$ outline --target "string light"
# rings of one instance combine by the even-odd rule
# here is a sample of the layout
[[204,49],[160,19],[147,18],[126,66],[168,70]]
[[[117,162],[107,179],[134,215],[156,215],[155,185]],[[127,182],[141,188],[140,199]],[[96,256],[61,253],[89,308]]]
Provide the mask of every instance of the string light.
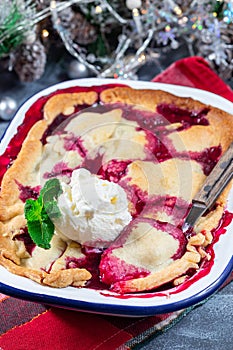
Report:
[[57,5],[55,0],[52,0],[50,3],[50,8],[52,9],[56,9],[56,7]]
[[188,22],[188,17],[185,16],[181,18],[178,20],[179,25],[183,26],[184,25]]
[[99,5],[98,4],[95,8],[95,13],[98,14],[102,13],[103,11],[101,6]]
[[182,9],[178,6],[176,5],[173,10],[175,12],[177,16],[181,16],[183,14]]
[[49,31],[47,29],[43,29],[42,32],[42,34],[41,34],[43,38],[47,38],[49,35]]
[[146,58],[145,54],[141,54],[138,58],[138,62],[142,63],[143,62],[147,59]]
[[135,17],[139,16],[139,12],[137,8],[134,8],[132,11],[134,17]]

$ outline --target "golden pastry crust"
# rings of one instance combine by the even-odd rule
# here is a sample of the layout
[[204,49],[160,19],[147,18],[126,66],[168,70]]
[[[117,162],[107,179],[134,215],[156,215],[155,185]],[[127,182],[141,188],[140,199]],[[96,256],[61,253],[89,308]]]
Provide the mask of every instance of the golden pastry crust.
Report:
[[47,102],[44,108],[44,118],[48,121],[49,125],[54,119],[57,115],[61,114],[68,115],[72,114],[75,110],[75,106],[80,105],[85,105],[90,106],[94,104],[97,100],[98,96],[96,92],[92,91],[88,92],[70,93],[64,93],[56,95],[50,98]]
[[202,248],[211,243],[212,239],[207,233],[199,233],[190,238],[186,247],[186,251],[184,255],[180,258],[173,261],[167,266],[152,273],[145,277],[138,278],[120,281],[115,283],[113,286],[113,290],[122,294],[126,293],[130,293],[146,291],[152,290],[165,284],[172,281],[175,286],[179,285],[185,281],[187,277],[185,273],[190,269],[198,270],[201,259],[204,258],[210,259],[208,255]]
[[[227,149],[232,141],[232,115],[212,106],[208,106],[198,101],[191,98],[185,98],[176,96],[170,93],[159,90],[148,90],[144,89],[140,90],[135,90],[129,87],[115,87],[115,88],[104,90],[100,96],[102,102],[111,104],[119,102],[142,107],[149,111],[156,111],[156,107],[161,103],[173,104],[181,108],[198,111],[205,108],[209,109],[208,115],[208,119],[211,128],[208,130],[206,139],[207,141],[209,135],[214,135],[216,142],[216,146],[220,141],[223,151],[223,152]],[[198,131],[199,126],[194,126],[185,132],[193,132],[190,130],[197,128],[195,135]],[[195,139],[192,143],[196,144]],[[175,92],[175,85],[174,87],[174,94]],[[224,128],[222,127],[224,122]]]
[[43,116],[43,120],[38,121],[30,130],[22,146],[21,150],[13,164],[4,175],[1,186],[0,201],[0,220],[5,221],[18,214],[23,214],[23,205],[19,198],[19,189],[16,180],[21,184],[29,185],[33,186],[38,184],[38,165],[40,162],[42,157],[43,145],[41,141],[42,136],[49,126],[59,114],[65,113],[69,111],[68,115],[74,112],[73,108],[77,105],[92,105],[96,102],[97,98],[96,92],[88,92],[60,94],[53,96],[45,103]]
[[24,217],[24,204],[20,198],[20,191],[18,183],[24,186],[34,186],[40,184],[40,175],[38,171],[40,162],[42,158],[43,146],[41,139],[48,127],[58,115],[62,113],[67,114],[72,113],[76,105],[92,105],[97,101],[97,96],[96,92],[87,92],[60,94],[52,97],[47,101],[44,107],[44,117],[33,126],[29,132],[16,159],[13,164],[4,175],[1,185],[0,202],[0,263],[11,272],[23,276],[28,277],[37,282],[59,288],[71,285],[79,286],[84,286],[86,281],[91,278],[91,274],[85,269],[69,269],[67,274],[62,269],[58,271],[47,273],[41,270],[20,266],[21,260],[19,256],[19,247],[14,239],[15,232],[19,232],[26,225],[26,221]]
[[58,288],[62,288],[66,287],[70,285],[75,286],[84,286],[87,280],[91,279],[91,274],[85,269],[74,268],[66,270],[60,270],[48,273],[42,270],[35,269],[31,268],[26,268],[23,266],[18,265],[11,260],[11,257],[6,258],[3,252],[0,256],[0,263],[11,272],[20,276],[27,277],[38,283],[49,286]]
[[[209,147],[221,145],[222,154],[227,150],[233,140],[232,134],[233,124],[233,116],[230,114],[224,111],[191,98],[187,98],[179,97],[170,93],[159,90],[150,90],[144,89],[140,90],[136,90],[129,87],[115,87],[103,91],[100,96],[101,102],[110,104],[119,103],[125,103],[130,105],[139,106],[149,111],[156,111],[156,107],[161,103],[165,103],[189,110],[193,110],[198,111],[204,109],[208,109],[207,117],[209,124],[208,126],[204,126],[194,125],[186,130],[180,131],[178,134],[178,138],[176,133],[172,133],[169,137],[172,142],[174,142],[174,146],[179,149],[179,145],[183,149],[194,151],[199,151]],[[226,198],[230,190],[232,183],[225,189],[217,201],[220,206],[224,206],[226,203]],[[218,225],[216,221],[214,225]]]
[[[198,111],[205,108],[209,110],[207,116],[209,122],[208,126],[195,125],[178,133],[171,133],[168,137],[172,142],[177,151],[183,151],[184,149],[194,152],[199,152],[206,148],[221,145],[223,154],[227,149],[232,141],[233,117],[225,112],[189,98],[186,99],[177,97],[165,92],[144,90],[136,91],[130,88],[120,88],[116,87],[102,92],[101,99],[104,103],[116,103],[121,102],[129,104],[142,106],[148,110],[155,111],[158,104],[162,102],[177,106],[185,109]],[[203,257],[210,258],[202,248],[211,243],[213,238],[211,232],[213,228],[217,227],[223,214],[226,203],[226,198],[231,186],[230,184],[218,199],[216,209],[210,212],[206,217],[202,217],[196,224],[195,229],[197,235],[189,240],[187,247],[187,251],[182,258],[174,261],[170,265],[163,269],[153,273],[146,277],[133,279],[125,281],[121,281],[113,285],[113,290],[121,293],[136,292],[153,289],[171,281],[177,285],[185,280],[185,273],[191,268],[198,270],[198,264]],[[192,188],[189,193],[185,193],[183,186],[177,186],[177,179],[176,172],[179,172],[179,166],[182,161],[178,159],[177,164],[174,158],[160,164],[156,164],[139,161],[131,163],[128,176],[133,185],[137,185],[149,194],[150,191],[160,193],[166,191],[171,194],[175,195],[179,195],[178,191],[182,188],[183,194],[189,201],[198,191],[206,177],[200,167],[194,171],[198,164],[192,169],[192,174],[196,174],[196,177],[192,183]],[[165,173],[164,177],[154,179],[154,181],[150,180],[156,172],[152,170],[159,166],[161,168],[160,175]],[[163,220],[165,214],[156,212],[153,217],[158,220]],[[169,174],[174,174],[172,180]],[[163,182],[167,179],[168,183]],[[182,174],[184,170],[180,169]],[[176,169],[172,169],[175,165]],[[205,232],[204,236],[201,232]]]
[[139,278],[125,281],[120,281],[114,285],[114,291],[121,293],[130,293],[135,292],[148,291],[160,286],[173,280],[181,276],[188,270],[192,268],[196,270],[199,268],[198,264],[201,258],[199,252],[186,252],[182,258],[176,260],[171,264],[164,269],[153,273],[143,278]]
[[144,161],[138,160],[131,163],[128,167],[128,172],[124,179],[128,179],[130,185],[137,185],[144,192],[148,194],[148,198],[154,195],[166,196],[169,195],[175,197],[180,197],[190,203],[195,194],[197,193],[206,177],[203,173],[201,166],[196,162],[192,160],[184,160],[176,158],[173,158],[161,163],[155,163],[148,161]]
[[[50,97],[43,107],[43,118],[33,125],[28,134],[16,159],[4,175],[1,186],[0,201],[0,263],[13,273],[30,278],[39,283],[59,288],[71,285],[76,286],[83,286],[91,278],[91,274],[85,269],[72,268],[65,269],[64,261],[58,259],[53,269],[49,272],[36,268],[25,266],[21,262],[28,257],[24,245],[15,240],[15,235],[27,225],[24,216],[24,203],[20,198],[19,184],[23,186],[38,186],[41,182],[39,170],[44,150],[44,146],[41,140],[47,129],[59,114],[70,116],[74,112],[76,106],[81,105],[91,106],[97,102],[99,97],[103,104],[121,103],[135,106],[139,108],[155,112],[158,104],[165,103],[189,110],[195,110],[208,109],[207,118],[210,125],[204,126],[195,125],[188,129],[179,132],[179,141],[175,132],[170,134],[169,140],[178,151],[180,140],[184,149],[195,152],[206,148],[220,145],[224,153],[232,141],[233,117],[225,112],[189,98],[182,98],[163,91],[145,90],[137,90],[126,87],[107,88],[99,94],[95,91],[71,93],[59,93]],[[205,254],[204,248],[212,241],[211,230],[217,226],[222,216],[230,186],[230,184],[218,199],[216,209],[210,212],[206,217],[199,220],[195,228],[197,235],[189,240],[186,253],[179,259],[173,262],[161,271],[151,273],[148,277],[119,282],[117,289],[121,292],[128,292],[149,290],[173,280],[176,285],[185,278],[185,274],[189,268],[198,269],[198,264]],[[140,157],[129,165],[128,174],[132,185],[137,185],[145,192],[147,185],[142,177],[141,170],[147,166],[144,152],[140,153]],[[203,182],[205,177],[198,164],[192,167],[195,178],[191,193],[186,199],[189,203]],[[159,189],[171,187],[173,191],[176,185],[171,181],[166,183],[166,177],[174,172],[174,159],[163,162],[162,169],[166,174],[163,182],[157,184]],[[123,153],[127,154],[127,150],[123,150],[114,143],[114,147],[106,148],[106,161],[111,160],[111,152],[115,152],[120,158],[124,158]],[[136,136],[132,132],[132,141],[143,144],[145,140],[145,136],[141,130]],[[103,128],[104,137],[111,138],[115,131],[113,127],[109,133]],[[171,124],[168,128],[176,130],[179,124]],[[125,130],[118,128],[118,134],[124,135]],[[152,187],[152,194],[158,193],[157,189]],[[117,116],[117,124],[122,121],[121,117]],[[147,182],[152,169],[148,169]],[[156,168],[157,164],[153,164],[151,168]],[[176,160],[180,164],[181,160]],[[152,183],[153,179],[148,181]]]

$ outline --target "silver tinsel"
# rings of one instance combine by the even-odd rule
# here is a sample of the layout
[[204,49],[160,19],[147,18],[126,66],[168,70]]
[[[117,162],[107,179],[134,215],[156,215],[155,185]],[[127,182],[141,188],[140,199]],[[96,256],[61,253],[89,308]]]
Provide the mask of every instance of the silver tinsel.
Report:
[[[215,31],[209,29],[203,30],[197,44],[198,49],[197,53],[202,56],[208,61],[211,66],[223,79],[227,80],[232,78],[233,72],[233,24],[227,25],[225,24],[220,27],[215,29]],[[216,26],[218,27],[218,22],[216,22]]]

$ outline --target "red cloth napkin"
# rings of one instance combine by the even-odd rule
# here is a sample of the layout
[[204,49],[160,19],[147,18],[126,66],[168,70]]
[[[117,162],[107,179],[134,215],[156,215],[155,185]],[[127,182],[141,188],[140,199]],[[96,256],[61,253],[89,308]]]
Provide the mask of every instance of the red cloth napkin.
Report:
[[206,61],[203,58],[194,56],[177,61],[160,74],[156,76],[153,80],[154,82],[158,82],[179,85],[193,87],[211,92],[219,95],[233,102],[233,92],[231,88],[222,81],[210,67]]
[[[0,294],[0,312],[1,316],[0,329],[2,335],[0,338],[0,349],[9,350],[39,350],[43,349],[52,350],[102,350],[117,349],[125,350],[130,349],[137,344],[141,344],[150,337],[156,335],[170,327],[182,317],[192,310],[192,308],[172,313],[143,318],[128,318],[105,316],[83,313],[51,307],[47,307],[37,303],[20,300]],[[205,60],[199,57],[193,57],[180,60],[173,64],[162,73],[153,79],[153,81],[194,87],[213,92],[233,101],[233,92],[211,69]],[[227,282],[233,280],[233,273]]]

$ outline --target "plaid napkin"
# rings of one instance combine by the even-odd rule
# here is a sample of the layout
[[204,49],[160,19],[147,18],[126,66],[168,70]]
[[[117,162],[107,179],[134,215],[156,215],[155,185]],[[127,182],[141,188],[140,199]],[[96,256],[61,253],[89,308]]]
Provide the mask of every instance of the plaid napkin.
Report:
[[[135,346],[143,343],[149,338],[157,335],[171,327],[194,308],[195,306],[187,309],[167,314],[141,318],[127,318],[90,314],[66,310],[17,299],[0,294],[0,313],[1,317],[0,328],[0,350],[39,350],[43,349],[52,350],[107,350],[111,349],[126,350],[131,349]],[[173,64],[162,73],[153,79],[153,81],[195,87],[216,93],[232,101],[233,101],[233,91],[211,70],[206,61],[199,57],[192,57],[180,60]],[[225,284],[233,280],[233,272],[228,280]]]

